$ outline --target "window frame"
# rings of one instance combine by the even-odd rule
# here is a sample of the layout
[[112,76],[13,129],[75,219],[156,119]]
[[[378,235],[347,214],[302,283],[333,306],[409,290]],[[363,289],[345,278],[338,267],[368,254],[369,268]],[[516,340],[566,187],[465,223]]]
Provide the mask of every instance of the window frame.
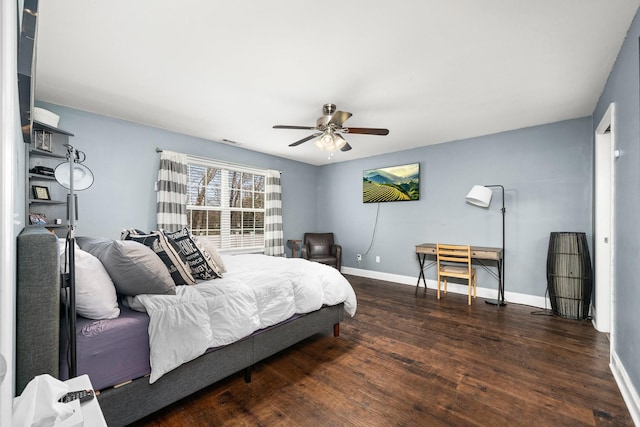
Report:
[[[223,171],[220,178],[220,200],[221,206],[207,206],[188,204],[192,200],[187,197],[187,222],[193,233],[200,238],[207,238],[208,234],[201,234],[201,229],[192,229],[192,210],[220,212],[220,235],[215,243],[219,253],[264,253],[265,248],[264,244],[265,240],[266,188],[267,170],[260,168],[236,164],[188,155],[187,160],[188,167],[187,192],[189,192],[191,180],[191,165],[203,167],[219,169]],[[232,191],[252,191],[255,204],[255,178],[254,176],[253,188],[249,190],[243,189],[242,174],[240,178],[239,188],[233,188],[228,176],[228,172],[244,173],[261,176],[263,181],[262,190],[262,208],[250,207],[242,207],[242,195],[240,199],[240,207],[229,207],[230,196]],[[258,222],[254,214],[253,223],[254,233],[262,233],[261,245],[249,245],[233,246],[232,231],[240,231],[240,241],[244,240],[244,225],[242,224],[239,230],[231,225],[232,212],[240,212],[240,216],[244,218],[246,213],[262,214],[262,228],[255,227]],[[209,231],[208,227],[203,230]],[[207,198],[205,195],[205,204]]]

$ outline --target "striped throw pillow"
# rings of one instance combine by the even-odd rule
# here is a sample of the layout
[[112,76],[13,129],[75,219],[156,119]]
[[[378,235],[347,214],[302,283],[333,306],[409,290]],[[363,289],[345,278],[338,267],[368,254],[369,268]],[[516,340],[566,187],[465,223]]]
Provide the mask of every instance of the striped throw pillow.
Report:
[[187,262],[186,258],[181,253],[179,246],[165,235],[162,231],[153,231],[148,234],[136,229],[125,229],[121,234],[121,240],[132,240],[141,243],[150,248],[155,252],[165,265],[169,271],[171,277],[176,285],[194,285],[196,281],[191,273],[191,269]]

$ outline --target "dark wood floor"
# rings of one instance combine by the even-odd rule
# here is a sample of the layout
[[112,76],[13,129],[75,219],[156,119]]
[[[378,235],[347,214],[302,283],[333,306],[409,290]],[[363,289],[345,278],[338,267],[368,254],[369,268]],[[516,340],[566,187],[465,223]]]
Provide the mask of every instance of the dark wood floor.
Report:
[[137,426],[505,426],[633,426],[632,421],[608,367],[609,345],[606,335],[596,332],[589,321],[568,320],[543,314],[536,308],[512,304],[499,309],[479,299],[469,308],[464,295],[449,294],[438,303],[433,290],[414,296],[414,289],[405,285],[349,276],[358,297],[358,313],[342,323],[340,337],[334,338],[331,333],[315,336],[258,364],[253,371],[253,381],[246,385],[241,372],[138,422]]

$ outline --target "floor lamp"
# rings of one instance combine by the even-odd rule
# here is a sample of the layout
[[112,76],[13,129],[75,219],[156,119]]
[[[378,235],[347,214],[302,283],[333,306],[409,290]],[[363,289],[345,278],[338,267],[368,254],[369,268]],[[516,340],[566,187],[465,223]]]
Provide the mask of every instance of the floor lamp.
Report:
[[502,214],[502,259],[499,263],[498,268],[499,279],[498,300],[485,300],[486,303],[501,306],[506,305],[504,294],[504,268],[505,246],[505,215],[506,211],[505,207],[504,188],[502,185],[474,185],[467,195],[465,200],[469,203],[481,207],[487,207],[490,205],[493,193],[492,188],[500,188],[502,197],[502,206],[501,210]]
[[89,188],[93,183],[94,178],[92,172],[82,164],[86,157],[84,153],[76,150],[73,146],[66,144],[67,150],[67,162],[59,164],[54,171],[55,178],[58,183],[69,190],[67,197],[67,210],[68,228],[65,256],[68,267],[67,277],[62,286],[68,288],[67,301],[67,306],[69,313],[69,341],[70,345],[69,368],[69,378],[77,377],[76,343],[75,284],[75,222],[77,218],[77,203],[75,191],[80,191]]

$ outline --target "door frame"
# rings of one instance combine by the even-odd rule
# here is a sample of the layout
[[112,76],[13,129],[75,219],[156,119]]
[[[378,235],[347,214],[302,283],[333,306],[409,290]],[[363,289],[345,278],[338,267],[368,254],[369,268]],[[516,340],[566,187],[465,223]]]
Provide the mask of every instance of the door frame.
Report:
[[618,153],[615,149],[615,104],[611,102],[595,131],[594,160],[595,164],[594,181],[594,240],[595,290],[594,325],[598,331],[611,333],[610,345],[612,349],[615,337],[614,328],[614,314],[615,278],[613,266],[615,253],[614,228],[614,187],[614,162]]
[[14,392],[15,312],[15,294],[16,246],[14,218],[15,210],[15,196],[17,185],[17,147],[21,145],[21,136],[18,136],[19,127],[16,120],[17,102],[17,1],[1,1],[0,6],[0,54],[2,58],[0,62],[0,117],[2,124],[0,128],[0,357],[4,357],[6,364],[6,372],[3,381],[0,381],[0,413],[3,417],[2,421],[11,424]]

